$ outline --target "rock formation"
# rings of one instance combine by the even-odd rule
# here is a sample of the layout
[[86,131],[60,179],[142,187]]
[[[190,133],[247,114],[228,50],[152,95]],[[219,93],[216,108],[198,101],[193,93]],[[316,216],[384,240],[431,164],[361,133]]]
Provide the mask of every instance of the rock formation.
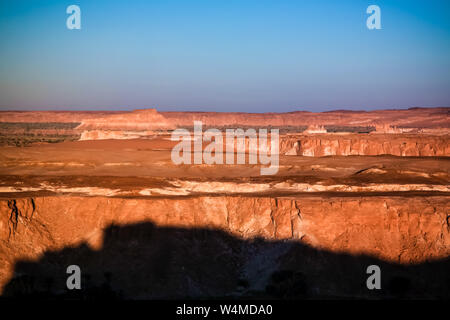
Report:
[[323,127],[325,126],[317,125],[311,125],[303,132],[306,134],[312,134],[323,133],[327,133],[327,130]]
[[[274,198],[268,197],[202,197],[187,199],[127,199],[92,197],[45,197],[4,200],[0,201],[1,251],[0,285],[5,294],[12,295],[32,290],[49,294],[48,284],[53,292],[64,291],[65,267],[70,264],[77,264],[90,276],[90,286],[103,284],[107,272],[111,278],[110,290],[127,298],[150,298],[224,296],[246,294],[271,294],[274,274],[287,271],[301,275],[304,281],[297,290],[289,286],[281,291],[291,297],[305,294],[314,297],[341,296],[346,294],[370,297],[370,292],[361,290],[367,263],[383,264],[385,281],[398,275],[416,283],[424,292],[407,292],[412,298],[416,294],[447,295],[448,289],[442,276],[447,276],[445,264],[418,272],[399,267],[446,259],[450,253],[450,232],[447,197],[433,197],[431,206],[428,198],[379,197],[362,198],[358,197],[333,197],[326,199],[315,197]],[[34,284],[27,283],[24,274],[33,275]],[[143,222],[152,223],[147,227],[137,225]],[[433,277],[441,277],[442,282],[433,281]],[[22,273],[13,274],[14,266]],[[130,274],[140,281],[131,281]],[[30,263],[44,257],[42,262]],[[338,256],[344,252],[350,256]],[[340,283],[345,278],[349,283]]]
[[292,135],[284,137],[280,139],[280,153],[288,155],[296,155],[316,157],[339,155],[337,156],[364,155],[372,156],[379,155],[410,156],[450,156],[450,146],[448,136],[416,135],[388,135],[384,134],[372,135],[324,135],[318,134],[313,136],[303,135],[294,136]]
[[79,127],[76,129],[83,130],[93,130],[97,129],[106,130],[124,130],[128,131],[133,130],[164,130],[173,129],[174,127],[168,120],[154,109],[145,109],[141,110],[135,110],[131,112],[110,115],[103,117],[83,120]]

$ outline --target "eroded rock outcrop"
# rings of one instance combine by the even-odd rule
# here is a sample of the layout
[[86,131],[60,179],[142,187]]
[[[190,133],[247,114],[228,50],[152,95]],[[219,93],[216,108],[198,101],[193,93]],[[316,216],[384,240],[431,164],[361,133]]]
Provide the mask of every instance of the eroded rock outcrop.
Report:
[[383,155],[406,156],[450,156],[450,151],[449,136],[415,135],[397,135],[393,134],[361,135],[318,135],[288,136],[280,139],[280,153],[288,155],[298,155],[315,157],[337,155],[343,156],[356,155]]
[[[391,263],[409,265],[447,258],[450,254],[450,222],[448,198],[443,196],[423,197],[391,197],[375,196],[370,198],[350,197],[333,197],[326,199],[315,197],[278,198],[264,197],[202,197],[179,199],[174,198],[152,199],[132,199],[93,197],[40,197],[33,199],[13,199],[0,201],[0,284],[2,288],[10,281],[17,261],[32,261],[38,259],[45,252],[61,250],[68,247],[86,246],[100,254],[105,246],[105,230],[113,225],[126,227],[131,224],[150,222],[158,227],[170,228],[216,230],[246,242],[257,238],[269,241],[289,240],[317,250],[338,254],[366,255]],[[260,252],[266,255],[268,272],[280,263],[279,256],[289,251],[289,246],[283,245],[286,252],[273,248],[278,255]],[[244,259],[241,252],[228,252],[224,249],[223,255]],[[245,259],[246,268],[251,268],[253,256],[248,252]],[[168,244],[158,241],[151,250],[165,249]],[[79,254],[71,258],[71,263],[82,264],[87,261],[76,261]],[[124,275],[129,272],[127,263],[122,261]],[[122,252],[114,252],[117,261],[121,261]],[[230,289],[224,285],[219,291],[224,292]],[[207,238],[201,246],[209,246]],[[177,263],[170,268],[182,268]],[[301,259],[317,259],[312,256]],[[179,236],[181,231],[172,231]],[[243,267],[234,266],[230,270]],[[121,264],[114,267],[120,268]]]
[[80,130],[120,130],[132,131],[141,130],[164,130],[173,129],[174,125],[154,109],[144,109],[142,110],[135,110],[131,112],[124,112],[122,113],[109,115],[93,119],[89,119],[83,120],[81,124],[76,128]]

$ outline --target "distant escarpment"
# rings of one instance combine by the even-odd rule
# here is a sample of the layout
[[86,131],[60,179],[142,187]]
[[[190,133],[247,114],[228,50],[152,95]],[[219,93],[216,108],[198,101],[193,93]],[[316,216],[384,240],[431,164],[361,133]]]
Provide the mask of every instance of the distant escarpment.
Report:
[[450,152],[449,135],[443,135],[437,136],[429,135],[395,134],[359,135],[354,134],[348,135],[316,134],[318,135],[293,135],[280,138],[280,153],[290,155],[310,156],[314,157],[338,155],[339,156],[362,155],[370,156],[383,155],[406,156],[450,156]]
[[83,130],[123,130],[127,131],[132,130],[163,130],[174,129],[174,125],[154,109],[144,109],[142,110],[135,110],[130,112],[108,115],[103,117],[92,119],[85,119],[76,129]]

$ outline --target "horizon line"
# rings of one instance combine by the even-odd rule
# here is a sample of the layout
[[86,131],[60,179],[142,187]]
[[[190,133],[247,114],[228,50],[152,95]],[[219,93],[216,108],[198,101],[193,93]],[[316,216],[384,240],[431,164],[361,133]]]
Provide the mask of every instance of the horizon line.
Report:
[[290,111],[277,112],[273,111],[259,112],[231,111],[219,111],[197,110],[162,110],[155,107],[148,107],[128,109],[8,109],[2,110],[0,106],[0,112],[118,112],[116,113],[125,112],[132,112],[142,110],[155,110],[160,113],[162,112],[167,113],[174,113],[178,112],[185,113],[216,113],[239,114],[283,114],[303,112],[312,113],[348,112],[369,112],[392,111],[401,111],[423,109],[449,109],[450,106],[417,106],[413,107],[403,107],[380,109],[343,109],[343,108],[320,111],[313,111],[302,109],[298,109]]

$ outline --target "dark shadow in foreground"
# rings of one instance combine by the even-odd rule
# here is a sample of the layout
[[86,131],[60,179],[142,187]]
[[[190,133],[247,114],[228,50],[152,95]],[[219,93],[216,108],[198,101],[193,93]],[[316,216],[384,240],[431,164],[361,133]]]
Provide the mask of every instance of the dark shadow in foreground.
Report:
[[[270,241],[262,239],[242,240],[219,230],[157,227],[151,223],[142,223],[134,225],[111,226],[105,230],[103,246],[98,252],[84,244],[54,252],[48,252],[37,262],[18,262],[15,267],[13,279],[4,287],[3,297],[58,299],[145,299],[250,298],[311,299],[360,298],[377,299],[381,298],[446,299],[450,298],[450,259],[409,266],[388,263],[371,257],[332,253],[311,248],[297,241]],[[66,272],[69,265],[78,265],[81,270],[81,290],[68,290],[66,284],[68,276]],[[368,290],[366,283],[369,276],[366,272],[368,265],[378,265],[381,269],[381,290]]]

